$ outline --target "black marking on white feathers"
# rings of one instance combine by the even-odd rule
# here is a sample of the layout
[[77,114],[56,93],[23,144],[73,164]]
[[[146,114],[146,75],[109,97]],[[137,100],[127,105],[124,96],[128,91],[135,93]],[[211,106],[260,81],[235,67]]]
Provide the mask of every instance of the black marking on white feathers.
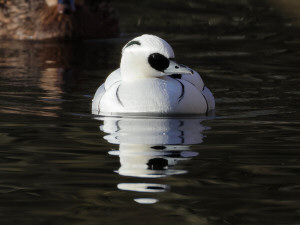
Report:
[[[207,108],[206,110],[206,114],[208,114],[209,109],[208,104],[208,102],[204,94],[201,92],[201,93],[203,96],[205,100]],[[204,88],[203,89],[204,91]]]
[[172,78],[179,82],[181,86],[181,93],[179,97],[178,98],[178,102],[179,104],[182,99],[183,99],[185,92],[185,87],[183,83],[179,80],[180,78],[179,79],[175,77],[179,77],[177,76],[180,75],[181,78],[181,75],[180,74],[174,74],[170,76]]
[[127,43],[125,47],[126,48],[132,45],[140,45],[142,44],[138,41],[131,41]]
[[148,61],[151,67],[159,71],[164,72],[164,70],[168,68],[170,63],[168,58],[159,53],[153,53],[148,57]]
[[182,88],[181,93],[181,94],[178,99],[178,103],[183,99],[185,91],[185,89],[184,85],[181,81],[177,80],[181,85]]
[[123,108],[124,106],[119,96],[119,91],[120,85],[119,85],[116,91],[116,96],[118,101],[121,105]]

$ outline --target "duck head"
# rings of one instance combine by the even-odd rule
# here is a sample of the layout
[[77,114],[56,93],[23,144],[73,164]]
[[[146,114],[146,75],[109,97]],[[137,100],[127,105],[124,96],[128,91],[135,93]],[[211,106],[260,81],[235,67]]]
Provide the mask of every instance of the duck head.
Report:
[[153,77],[161,77],[174,74],[193,74],[192,70],[185,66],[177,63],[174,59],[175,57],[174,52],[171,46],[164,40],[154,35],[144,34],[144,35],[137,37],[130,41],[123,47],[120,67],[123,81],[126,81],[140,78]]

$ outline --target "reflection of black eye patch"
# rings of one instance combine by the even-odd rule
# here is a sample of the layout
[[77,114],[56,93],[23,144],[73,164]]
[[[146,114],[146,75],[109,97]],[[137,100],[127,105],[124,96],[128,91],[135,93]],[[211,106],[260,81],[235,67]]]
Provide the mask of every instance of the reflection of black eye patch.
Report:
[[149,160],[147,164],[148,165],[148,169],[151,170],[162,170],[166,169],[166,168],[168,165],[168,160],[167,160],[163,158],[153,158]]
[[131,41],[127,43],[125,47],[126,48],[132,45],[140,45],[142,44],[138,41]]
[[156,69],[157,70],[162,72],[166,69],[168,68],[170,62],[168,61],[170,60],[161,54],[159,53],[154,53],[152,54],[148,57],[148,61],[152,68]]

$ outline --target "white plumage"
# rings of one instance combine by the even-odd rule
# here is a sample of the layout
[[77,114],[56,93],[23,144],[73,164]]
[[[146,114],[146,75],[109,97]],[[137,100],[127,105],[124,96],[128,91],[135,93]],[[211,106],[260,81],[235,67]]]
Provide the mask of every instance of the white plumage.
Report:
[[203,114],[215,108],[215,103],[213,95],[210,91],[204,84],[199,74],[195,71],[183,65],[177,63],[174,59],[174,53],[172,47],[165,41],[157,36],[145,34],[134,39],[127,43],[123,48],[120,68],[111,73],[107,78],[104,84],[100,86],[95,94],[92,105],[92,112],[95,114],[105,114],[140,113],[149,114],[153,113],[166,115],[171,114]]

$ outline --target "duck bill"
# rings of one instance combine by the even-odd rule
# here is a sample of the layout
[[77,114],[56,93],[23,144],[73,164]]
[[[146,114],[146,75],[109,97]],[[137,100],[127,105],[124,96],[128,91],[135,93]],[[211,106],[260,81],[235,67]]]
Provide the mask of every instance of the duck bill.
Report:
[[191,74],[191,75],[193,74],[193,70],[192,70],[184,65],[179,64],[175,61],[173,60],[169,60],[169,67],[163,71],[166,75],[179,74]]
[[58,2],[57,9],[60,14],[70,14],[76,10],[75,5],[75,0],[58,0]]

